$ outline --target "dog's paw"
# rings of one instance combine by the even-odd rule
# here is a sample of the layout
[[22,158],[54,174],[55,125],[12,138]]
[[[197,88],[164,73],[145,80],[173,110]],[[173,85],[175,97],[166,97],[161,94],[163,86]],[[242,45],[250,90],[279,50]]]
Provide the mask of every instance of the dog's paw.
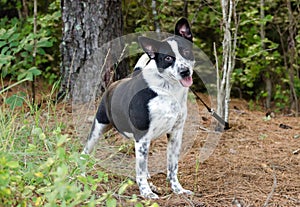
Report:
[[172,189],[175,194],[183,194],[192,195],[193,193],[192,191],[184,189],[180,184],[181,183],[173,183],[171,186]]
[[180,190],[177,194],[181,194],[192,195],[194,194],[192,191],[184,189]]
[[150,191],[151,192],[141,192],[141,196],[146,199],[157,199],[160,197],[158,195]]

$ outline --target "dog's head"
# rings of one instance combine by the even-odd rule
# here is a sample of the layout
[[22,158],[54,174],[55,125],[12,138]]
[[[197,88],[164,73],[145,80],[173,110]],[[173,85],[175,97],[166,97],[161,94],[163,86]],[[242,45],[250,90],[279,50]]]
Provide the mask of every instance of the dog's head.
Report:
[[182,86],[187,87],[191,86],[193,81],[192,77],[194,62],[194,58],[192,48],[192,35],[190,26],[188,22],[185,18],[181,18],[176,24],[175,27],[174,36],[170,37],[165,40],[161,41],[154,40],[146,37],[139,37],[139,42],[144,51],[146,52],[150,59],[155,61],[160,76],[170,81],[175,80],[181,83]]

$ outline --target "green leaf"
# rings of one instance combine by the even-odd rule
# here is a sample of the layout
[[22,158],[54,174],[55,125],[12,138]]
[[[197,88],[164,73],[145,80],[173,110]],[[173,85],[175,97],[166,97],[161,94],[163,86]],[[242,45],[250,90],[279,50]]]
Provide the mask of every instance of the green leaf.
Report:
[[21,52],[21,57],[25,58],[29,55],[27,51],[23,51],[25,52]]
[[52,41],[49,41],[50,37],[43,37],[45,38],[41,38],[37,43],[37,46],[38,48],[43,47],[52,47],[53,45]]
[[133,181],[129,180],[125,183],[123,184],[122,185],[119,189],[118,192],[119,196],[120,195],[124,193],[128,187],[133,185],[134,184]]
[[19,167],[19,165],[18,161],[10,161],[6,163],[6,166],[10,168],[14,169]]
[[[17,77],[18,82],[19,81],[23,79],[27,76],[26,72],[22,72],[24,73],[20,73]],[[30,79],[29,79],[30,81],[32,80]]]
[[15,58],[13,56],[9,55],[0,54],[0,65],[4,65],[9,63]]
[[140,203],[137,203],[133,206],[136,207],[143,207],[143,204],[139,202]]
[[159,207],[159,203],[158,205],[156,202],[154,203],[149,207]]
[[109,197],[108,197],[106,201],[106,206],[109,207],[116,207],[117,206],[117,202],[115,198]]
[[7,98],[5,102],[6,104],[10,105],[10,109],[12,110],[17,107],[21,107],[22,106],[24,101],[24,97],[14,94],[15,95],[11,95],[13,96]]
[[10,41],[10,43],[15,41],[18,40],[19,36],[20,38],[20,33],[16,33],[12,35],[8,40],[9,43]]
[[42,129],[38,127],[34,127],[31,132],[32,135],[38,136],[43,133],[43,130]]
[[60,135],[57,142],[57,147],[59,147],[63,145],[67,140],[67,137],[69,136],[65,135]]
[[10,188],[3,188],[1,189],[2,193],[1,194],[7,195],[11,195],[11,191]]
[[17,78],[18,80],[22,80],[24,78],[28,79],[29,81],[33,81],[33,77],[36,76],[40,75],[41,73],[41,71],[34,66],[35,67],[32,67],[26,71],[25,72],[21,72],[18,76]]
[[8,38],[5,39],[5,36],[4,36],[6,33],[6,29],[2,28],[0,30],[0,39],[4,40],[8,40],[6,39]]
[[10,42],[9,46],[11,47],[9,48],[17,47],[19,44],[19,42],[15,41],[14,42]]
[[31,44],[25,44],[24,49],[30,52],[34,51],[33,50],[33,45]]
[[37,48],[37,54],[44,55],[46,54],[45,50],[42,48]]
[[5,54],[10,48],[7,46],[6,46],[2,48],[1,53],[1,54]]
[[5,41],[0,41],[0,48],[1,48],[8,43]]
[[9,39],[9,37],[11,37],[16,31],[16,25],[14,26],[13,27],[9,29],[4,32],[5,31],[1,30],[0,39],[4,39],[5,40]]
[[122,195],[126,190],[128,186],[128,183],[123,184],[121,187],[120,187],[118,191],[118,195]]
[[29,69],[28,72],[34,74],[32,75],[37,76],[41,74],[41,72],[38,68],[37,70],[37,67],[33,67]]

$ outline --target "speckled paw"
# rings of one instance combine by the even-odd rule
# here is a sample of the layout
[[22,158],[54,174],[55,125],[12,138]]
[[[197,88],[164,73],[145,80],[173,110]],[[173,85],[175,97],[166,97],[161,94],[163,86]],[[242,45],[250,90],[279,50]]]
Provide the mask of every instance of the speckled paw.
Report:
[[144,192],[146,193],[141,192],[141,196],[146,199],[157,199],[160,197],[158,195],[152,192]]

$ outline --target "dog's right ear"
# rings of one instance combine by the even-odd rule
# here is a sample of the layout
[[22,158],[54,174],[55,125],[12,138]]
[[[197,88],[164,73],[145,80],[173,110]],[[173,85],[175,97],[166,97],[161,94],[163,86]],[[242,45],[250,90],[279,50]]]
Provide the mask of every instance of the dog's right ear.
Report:
[[190,25],[187,19],[183,17],[184,18],[179,19],[176,24],[175,26],[175,30],[174,31],[175,35],[181,36],[186,39],[192,42],[193,42],[193,37]]
[[143,50],[146,52],[150,59],[153,59],[158,51],[160,43],[160,42],[146,37],[140,36],[139,38],[138,36],[138,41],[140,44]]

